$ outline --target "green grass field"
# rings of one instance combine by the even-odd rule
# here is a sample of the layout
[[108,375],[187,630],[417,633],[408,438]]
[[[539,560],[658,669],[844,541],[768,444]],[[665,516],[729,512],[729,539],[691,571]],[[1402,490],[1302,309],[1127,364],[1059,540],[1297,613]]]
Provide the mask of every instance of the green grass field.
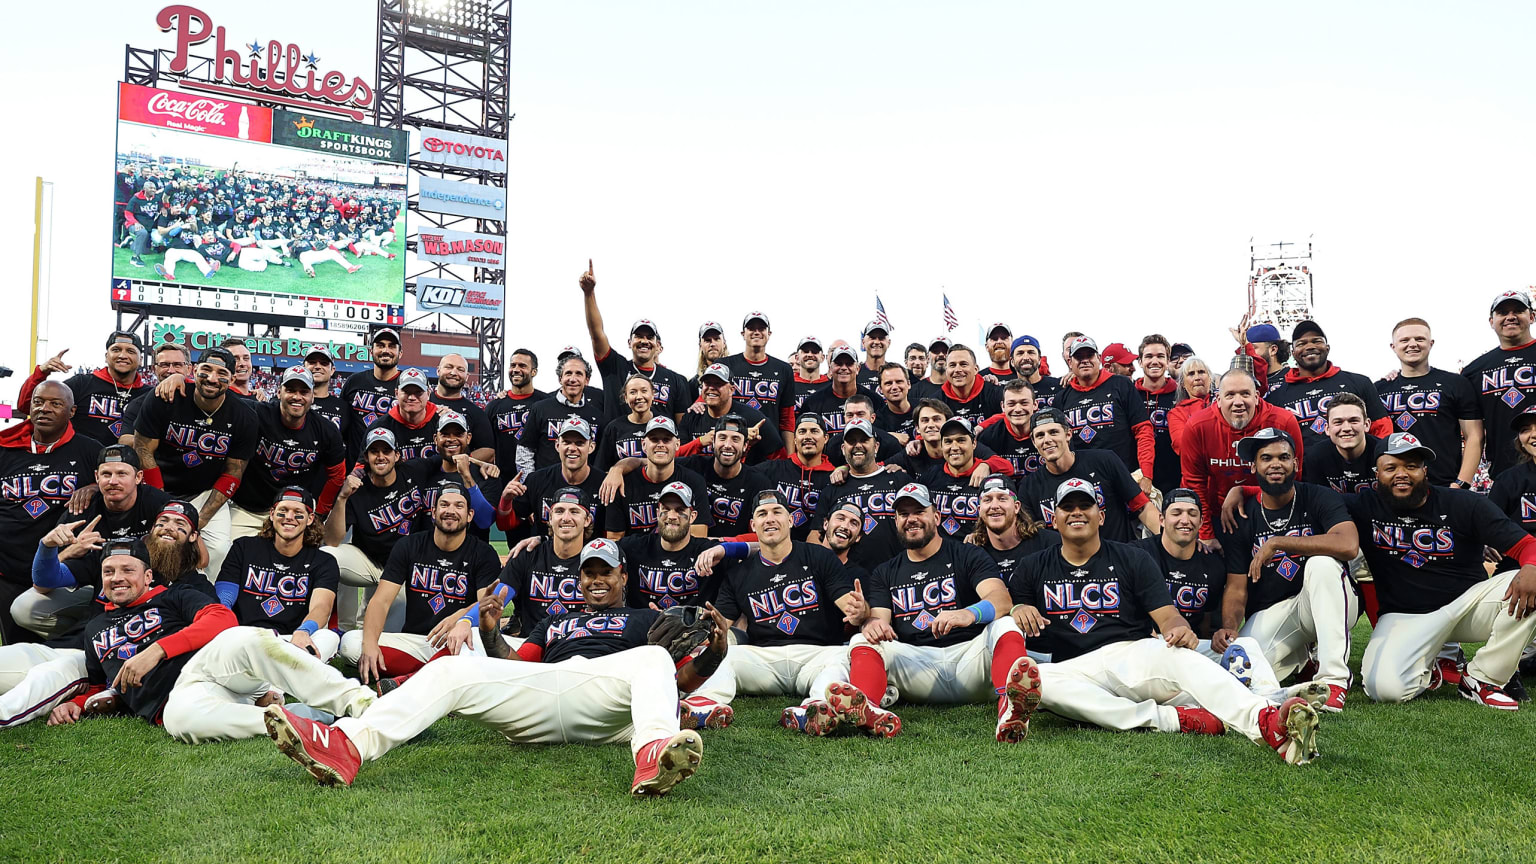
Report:
[[[632,800],[626,795],[633,764],[624,746],[515,746],[467,720],[450,718],[363,770],[353,788],[320,788],[264,738],[227,744],[182,746],[141,721],[109,718],[56,729],[37,723],[0,735],[0,861],[363,861],[791,861],[816,856],[850,862],[1031,861],[1529,861],[1536,857],[1536,780],[1530,748],[1536,739],[1536,707],[1508,714],[1475,706],[1444,689],[1406,705],[1373,705],[1356,689],[1345,714],[1324,716],[1317,764],[1294,769],[1244,738],[1102,732],[1041,715],[1027,743],[1009,747],[993,743],[990,707],[901,707],[905,729],[895,740],[811,739],[776,727],[783,699],[738,699],[735,726],[707,734],[703,770],[664,799]],[[1354,643],[1363,647],[1369,632],[1361,625]]]
[[[231,264],[225,264],[211,279],[204,279],[190,263],[180,263],[176,270],[176,281],[191,286],[280,293],[378,303],[400,303],[405,273],[404,219],[396,222],[397,240],[387,249],[398,256],[392,260],[377,256],[368,256],[358,259],[344,251],[344,257],[361,265],[362,269],[351,275],[332,262],[321,263],[316,268],[317,278],[309,279],[295,258],[292,267],[270,266],[263,272],[246,272]],[[163,261],[163,252],[145,253],[143,269],[131,265],[131,249],[113,248],[113,277],[158,282],[163,281],[153,270],[154,265]]]

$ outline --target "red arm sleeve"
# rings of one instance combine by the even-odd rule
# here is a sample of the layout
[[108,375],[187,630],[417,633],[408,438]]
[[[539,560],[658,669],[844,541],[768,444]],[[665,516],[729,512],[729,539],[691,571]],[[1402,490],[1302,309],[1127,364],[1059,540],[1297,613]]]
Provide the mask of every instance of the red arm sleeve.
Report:
[[1153,468],[1156,458],[1154,429],[1150,421],[1144,421],[1135,426],[1133,430],[1137,441],[1137,460],[1143,476],[1149,480],[1153,480]]
[[516,654],[523,660],[529,662],[541,662],[543,654],[543,647],[529,642],[525,642],[516,650]]
[[217,602],[204,607],[198,612],[189,626],[155,642],[166,652],[167,658],[174,657],[202,648],[223,630],[239,625],[233,611]]
[[1015,473],[1013,464],[1005,458],[999,456],[995,456],[982,461],[990,468],[992,474],[1001,474],[1007,476],[1011,476]]
[[1395,431],[1392,421],[1390,417],[1383,417],[1372,422],[1369,428],[1369,434],[1382,438],[1385,438],[1390,435]]
[[1536,565],[1536,537],[1527,535],[1505,552],[1508,557],[1518,562],[1522,567]]
[[1150,500],[1146,494],[1142,492],[1138,492],[1136,496],[1128,502],[1127,506],[1130,513],[1138,513],[1143,509],[1150,504]]
[[28,378],[23,382],[15,404],[20,415],[24,419],[28,413],[31,399],[34,389],[48,378],[48,373],[39,365]]
[[682,457],[696,455],[703,453],[702,438],[697,438],[680,446],[676,452],[675,457]]
[[791,402],[780,406],[780,427],[781,431],[792,433],[795,428],[795,411],[793,403]]
[[317,500],[317,513],[320,518],[327,516],[332,509],[346,476],[345,463],[337,463],[326,468],[327,480]]

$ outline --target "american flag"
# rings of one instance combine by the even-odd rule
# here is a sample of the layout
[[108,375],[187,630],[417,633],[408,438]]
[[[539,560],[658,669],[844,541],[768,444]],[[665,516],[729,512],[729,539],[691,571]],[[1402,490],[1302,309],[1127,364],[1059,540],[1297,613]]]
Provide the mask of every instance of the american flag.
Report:
[[875,315],[874,320],[884,326],[888,334],[893,328],[882,302],[877,294],[875,300]]
[[944,322],[947,331],[954,331],[958,326],[958,319],[952,306],[946,295],[943,295],[943,314]]

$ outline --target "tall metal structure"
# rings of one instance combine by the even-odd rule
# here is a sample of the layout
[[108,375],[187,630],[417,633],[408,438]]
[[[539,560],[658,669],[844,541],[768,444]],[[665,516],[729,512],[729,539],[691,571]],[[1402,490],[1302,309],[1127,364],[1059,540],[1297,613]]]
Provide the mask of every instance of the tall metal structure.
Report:
[[[420,130],[443,129],[506,140],[513,115],[509,109],[511,0],[378,0],[376,115],[377,125]],[[504,366],[504,320],[475,317],[466,321],[454,316],[434,314],[441,330],[445,319],[476,334],[480,348],[480,384],[488,393],[500,389]],[[409,219],[414,230],[424,226],[505,236],[506,222],[420,211],[416,194],[408,197]],[[438,277],[490,284],[505,284],[505,271],[419,261],[415,273],[408,267],[406,277],[407,293],[414,293],[417,277]],[[473,170],[444,165],[412,163],[422,176],[471,181],[506,188],[507,178],[505,171]],[[407,248],[414,251],[417,241],[408,238]]]
[[1248,285],[1248,320],[1251,324],[1272,323],[1286,336],[1299,322],[1313,317],[1312,239],[1309,235],[1306,243],[1280,242],[1256,245],[1250,240],[1250,275]]

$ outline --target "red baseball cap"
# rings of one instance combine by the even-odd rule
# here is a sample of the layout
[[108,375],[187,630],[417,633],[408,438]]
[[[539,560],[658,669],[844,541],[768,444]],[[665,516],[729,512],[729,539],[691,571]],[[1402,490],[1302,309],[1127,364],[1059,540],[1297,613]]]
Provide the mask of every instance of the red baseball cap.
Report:
[[1101,356],[1104,361],[1124,365],[1134,365],[1136,358],[1126,347],[1123,343],[1110,343],[1102,352]]

